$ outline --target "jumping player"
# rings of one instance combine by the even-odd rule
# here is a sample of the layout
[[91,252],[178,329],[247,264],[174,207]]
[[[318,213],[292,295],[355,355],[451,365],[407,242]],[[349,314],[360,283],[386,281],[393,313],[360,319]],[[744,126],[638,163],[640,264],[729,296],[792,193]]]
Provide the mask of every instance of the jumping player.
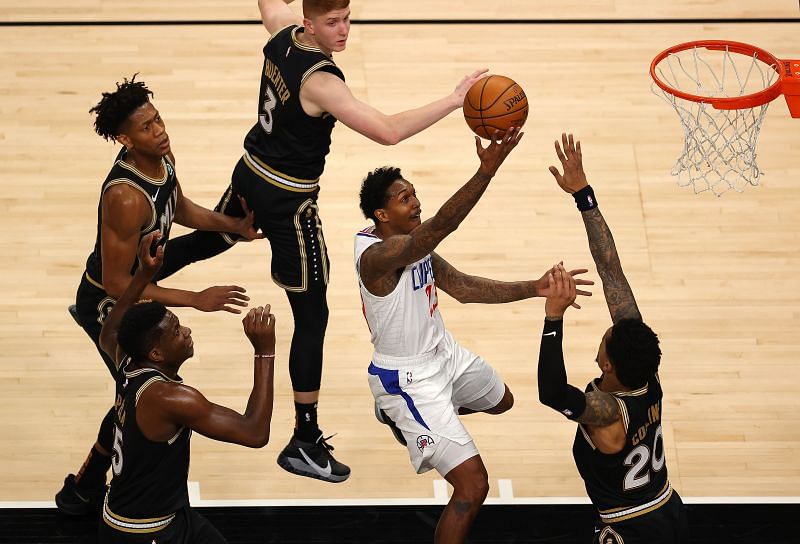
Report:
[[[143,82],[136,82],[134,77],[119,84],[114,92],[104,93],[101,100],[91,111],[96,114],[95,129],[100,136],[123,145],[100,191],[95,246],[87,261],[76,295],[76,305],[70,307],[70,312],[94,343],[113,377],[117,371],[114,363],[99,347],[99,336],[103,321],[117,299],[126,289],[136,265],[136,251],[142,237],[157,230],[161,232],[161,243],[166,244],[172,222],[199,229],[233,229],[246,239],[260,238],[253,227],[253,213],[249,212],[235,218],[200,207],[183,194],[175,172],[175,161],[163,119],[149,98],[153,94]],[[102,497],[111,456],[113,408],[102,421],[97,441],[77,475],[68,474],[63,487],[56,496],[56,505],[65,513],[77,515],[89,513]],[[145,287],[144,296],[170,306],[190,306],[205,311],[241,312],[234,307],[247,305],[244,289],[237,286],[214,286],[198,292],[163,287],[152,284]]]
[[[337,120],[363,135],[383,145],[394,145],[430,126],[461,106],[467,90],[486,71],[478,71],[464,78],[451,94],[419,108],[386,116],[353,96],[331,54],[345,50],[350,27],[349,0],[303,0],[303,19],[296,16],[283,0],[258,0],[262,21],[271,36],[263,50],[264,56],[257,110],[257,121],[244,139],[245,152],[232,173],[232,182],[216,209],[235,216],[243,214],[238,200],[231,194],[240,193],[255,213],[256,223],[269,239],[272,251],[271,275],[274,282],[286,292],[293,312],[295,326],[289,361],[296,413],[294,435],[278,457],[278,465],[293,473],[336,483],[349,478],[350,468],[334,459],[317,423],[317,408],[322,372],[323,341],[329,315],[326,297],[329,263],[317,202],[319,183],[331,142],[331,133]],[[196,232],[174,240],[166,257],[166,274],[194,259],[206,258],[229,248],[237,236]]]
[[254,382],[244,415],[210,402],[197,390],[184,384],[178,374],[181,367],[195,352],[191,332],[163,304],[153,301],[137,303],[150,284],[163,260],[164,248],[159,246],[154,257],[150,254],[151,243],[159,238],[157,230],[143,238],[138,253],[140,265],[127,287],[105,320],[100,337],[101,347],[120,370],[117,381],[113,426],[113,478],[104,502],[99,532],[99,544],[150,544],[156,542],[219,544],[226,542],[216,529],[189,507],[187,484],[192,430],[210,438],[256,448],[268,444],[273,403],[273,385],[275,346],[275,319],[268,306],[251,309],[242,321],[244,330],[254,349]]
[[603,374],[587,386],[584,392],[568,384],[562,352],[563,315],[575,298],[575,281],[560,265],[547,277],[552,288],[545,305],[545,319],[538,366],[539,397],[541,402],[579,423],[573,446],[575,462],[599,517],[592,542],[596,544],[674,544],[687,542],[687,523],[681,499],[668,480],[662,423],[663,395],[658,375],[661,352],[657,336],[643,321],[629,284],[624,274],[612,235],[598,207],[597,201],[583,169],[580,142],[575,142],[572,135],[562,134],[562,147],[556,142],[556,152],[564,170],[562,175],[556,167],[549,168],[562,190],[573,195],[584,222],[592,255],[602,282],[613,325],[603,334],[596,361]]
[[476,137],[480,167],[474,176],[447,201],[431,219],[421,222],[421,208],[413,185],[403,178],[399,169],[386,167],[375,170],[366,177],[362,185],[360,203],[364,216],[376,223],[355,236],[355,263],[364,312],[371,334],[374,352],[368,372],[378,420],[390,426],[398,441],[407,446],[412,464],[419,474],[435,468],[453,487],[453,494],[440,519],[435,532],[435,543],[463,543],[474,519],[488,492],[488,475],[477,448],[457,415],[478,412],[500,414],[512,408],[513,397],[509,388],[486,361],[458,344],[445,328],[438,306],[437,287],[464,303],[497,303],[510,302],[548,294],[546,278],[534,281],[502,282],[465,274],[457,270],[433,250],[446,236],[455,231],[483,194],[497,170],[522,136],[518,129],[512,127],[500,141],[492,141],[485,150]]

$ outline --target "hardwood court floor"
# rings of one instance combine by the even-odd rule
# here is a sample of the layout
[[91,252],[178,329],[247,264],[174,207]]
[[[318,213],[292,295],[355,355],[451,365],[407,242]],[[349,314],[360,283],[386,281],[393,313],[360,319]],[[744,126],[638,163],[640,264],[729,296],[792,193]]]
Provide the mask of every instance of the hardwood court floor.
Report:
[[[798,53],[796,24],[354,26],[347,52],[336,56],[356,94],[385,112],[395,112],[444,96],[467,71],[483,66],[516,79],[525,88],[532,106],[525,137],[464,225],[440,246],[440,253],[465,272],[508,280],[537,277],[556,261],[592,268],[582,224],[571,200],[557,189],[546,167],[555,162],[551,141],[567,129],[583,140],[586,166],[644,315],[662,339],[665,433],[670,480],[684,496],[789,496],[800,490],[800,417],[797,410],[800,236],[796,181],[800,176],[798,128],[781,98],[771,107],[759,141],[759,163],[766,173],[762,186],[717,198],[677,187],[668,173],[682,145],[681,129],[671,109],[651,93],[647,68],[653,55],[667,46],[694,38],[726,38],[755,43],[782,57]],[[225,187],[254,114],[264,32],[259,26],[210,26],[3,28],[0,40],[0,274],[0,501],[49,501],[66,473],[78,469],[112,397],[113,386],[92,345],[66,314],[94,238],[98,189],[117,150],[93,134],[88,109],[117,81],[136,72],[156,92],[154,101],[167,123],[184,192],[199,203],[212,207]],[[358,214],[357,191],[362,176],[377,165],[397,164],[418,189],[426,218],[477,168],[473,140],[457,112],[429,130],[393,148],[382,147],[338,126],[319,201],[333,268],[329,293],[331,311],[320,419],[323,430],[335,433],[336,456],[353,467],[353,478],[338,487],[294,477],[277,468],[275,457],[288,438],[293,415],[286,363],[292,319],[283,295],[268,278],[269,251],[265,243],[244,244],[215,259],[184,271],[166,284],[191,289],[234,283],[246,286],[254,303],[272,303],[278,316],[279,335],[273,439],[264,450],[249,450],[195,436],[190,479],[198,482],[203,499],[432,498],[434,474],[415,476],[404,451],[374,419],[365,373],[371,351],[352,267],[352,234],[367,222]],[[493,498],[498,498],[498,479],[511,480],[515,497],[584,496],[570,453],[574,427],[537,402],[535,370],[543,306],[541,299],[499,306],[462,306],[442,294],[441,309],[449,329],[461,342],[493,363],[518,399],[514,411],[499,417],[476,415],[466,419],[489,469]],[[193,329],[197,353],[182,374],[214,401],[243,410],[252,378],[249,346],[236,316],[177,309],[178,316]],[[594,376],[596,346],[609,321],[599,285],[582,310],[568,314],[565,344],[571,383],[581,386]]]

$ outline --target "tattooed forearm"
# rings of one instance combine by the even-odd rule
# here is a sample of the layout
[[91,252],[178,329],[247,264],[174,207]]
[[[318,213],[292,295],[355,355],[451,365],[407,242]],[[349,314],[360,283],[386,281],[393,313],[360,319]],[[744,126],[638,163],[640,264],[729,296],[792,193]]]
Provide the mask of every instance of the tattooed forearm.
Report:
[[435,252],[432,256],[432,263],[437,286],[461,303],[503,303],[516,301],[534,297],[537,293],[533,281],[505,282],[464,274],[456,269]]
[[588,236],[591,253],[601,278],[606,299],[612,318],[614,322],[627,318],[642,319],[631,288],[623,272],[613,237],[599,209],[595,208],[581,213]]
[[596,426],[606,426],[616,422],[620,416],[618,403],[611,394],[603,392],[597,392],[593,391],[586,394],[586,408],[577,421],[584,424]]

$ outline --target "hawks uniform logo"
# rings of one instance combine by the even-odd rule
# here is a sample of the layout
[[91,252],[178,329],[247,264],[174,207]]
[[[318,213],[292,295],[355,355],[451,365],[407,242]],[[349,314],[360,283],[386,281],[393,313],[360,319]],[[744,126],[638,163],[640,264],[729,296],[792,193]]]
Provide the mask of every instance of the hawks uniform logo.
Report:
[[100,302],[97,307],[98,313],[97,322],[102,325],[108,316],[117,300],[110,297],[104,297]]
[[418,449],[423,452],[425,448],[429,446],[434,444],[434,441],[432,437],[428,435],[419,435],[416,441]]
[[607,526],[600,531],[595,529],[596,533],[599,533],[598,540],[597,539],[598,544],[624,544],[623,538],[615,531],[611,527]]

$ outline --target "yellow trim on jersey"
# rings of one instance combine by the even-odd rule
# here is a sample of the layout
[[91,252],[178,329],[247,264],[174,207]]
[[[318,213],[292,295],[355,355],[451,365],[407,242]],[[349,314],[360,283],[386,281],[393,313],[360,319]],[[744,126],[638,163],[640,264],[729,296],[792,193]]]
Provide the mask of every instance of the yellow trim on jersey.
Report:
[[317,52],[324,55],[320,48],[307,45],[302,43],[297,37],[297,35],[302,28],[303,27],[299,26],[291,31],[291,38],[294,46],[302,50],[312,52]]
[[301,260],[300,263],[301,285],[292,287],[279,282],[273,274],[272,277],[274,283],[286,291],[295,292],[304,292],[308,289],[307,266],[307,258],[304,238],[300,221],[300,215],[307,209],[309,205],[313,205],[312,199],[307,199],[298,207],[293,219],[296,233]]
[[169,171],[166,165],[166,162],[162,156],[162,165],[164,169],[164,176],[159,180],[145,175],[138,169],[122,160],[117,161],[120,166],[132,172],[146,181],[155,185],[160,186],[164,185],[168,179],[169,175]]
[[602,521],[608,524],[620,522],[641,516],[651,512],[659,508],[668,502],[671,497],[673,490],[669,482],[665,486],[656,498],[646,503],[633,507],[618,508],[606,510],[597,510]]
[[301,78],[300,84],[301,88],[306,80],[313,72],[317,71],[324,66],[336,66],[333,62],[329,60],[324,60],[319,62],[311,67],[305,72]]
[[296,24],[298,23],[291,23],[282,27],[276,31],[268,38],[267,43],[271,42],[274,37],[281,32],[287,28],[294,26],[297,26],[299,29],[299,25]]
[[103,514],[103,519],[107,525],[116,530],[127,533],[151,533],[161,531],[170,524],[175,517],[175,513],[160,517],[153,518],[137,519],[127,518],[113,513],[108,506],[108,491],[104,499]]
[[156,223],[156,212],[155,203],[151,195],[144,190],[141,186],[126,178],[119,178],[108,182],[108,183],[103,190],[103,194],[111,187],[115,185],[128,185],[139,191],[145,196],[147,201],[150,205],[152,213],[151,216],[151,220],[147,227],[140,228],[140,232],[144,233],[153,228]]
[[162,381],[167,382],[161,375],[157,375],[152,377],[143,383],[139,388],[136,393],[134,406],[137,406],[140,396],[144,391],[148,387],[157,381]]
[[318,179],[313,181],[299,180],[283,174],[269,167],[259,160],[248,153],[244,152],[243,159],[246,165],[259,177],[265,181],[279,188],[295,192],[307,193],[316,190],[318,186]]
[[254,162],[256,166],[262,168],[286,181],[290,181],[299,184],[318,186],[319,178],[311,179],[306,179],[290,176],[279,171],[271,167],[257,157],[245,152],[245,158]]
[[613,394],[612,396],[618,404],[623,425],[625,434],[627,435],[629,424],[630,422],[629,415],[626,404],[623,399],[619,398]]
[[85,278],[89,283],[98,288],[104,291],[105,291],[103,285],[92,278],[91,277],[86,270],[85,274]]
[[620,391],[614,392],[611,394],[618,396],[640,396],[646,394],[648,391],[648,384],[645,384],[644,386],[638,389],[630,391]]

